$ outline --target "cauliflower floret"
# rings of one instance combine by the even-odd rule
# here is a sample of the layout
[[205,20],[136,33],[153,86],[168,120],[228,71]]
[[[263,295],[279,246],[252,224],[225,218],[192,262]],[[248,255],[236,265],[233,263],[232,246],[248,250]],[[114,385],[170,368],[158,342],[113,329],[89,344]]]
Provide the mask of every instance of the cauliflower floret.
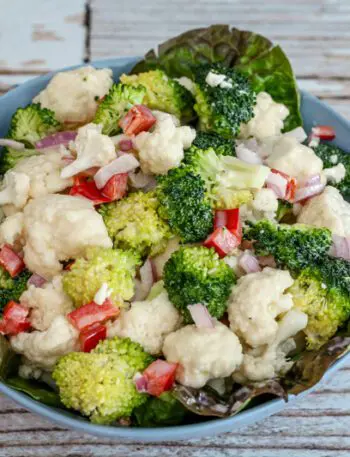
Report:
[[96,69],[91,66],[87,66],[81,68],[69,71],[56,73],[45,89],[38,94],[32,101],[36,103],[40,103],[42,107],[50,109],[55,112],[55,118],[61,122],[78,123],[86,123],[90,121],[94,118],[98,105],[98,100],[107,94],[113,83],[112,74],[112,70],[107,68],[103,69]]
[[22,235],[23,233],[23,212],[19,212],[5,218],[5,219],[0,226],[0,244],[8,244],[12,246],[17,245],[17,243],[20,247],[23,243]]
[[48,329],[51,324],[56,317],[61,315],[64,316],[74,309],[73,304],[68,295],[64,292],[62,284],[62,276],[56,276],[49,282],[39,288],[32,285],[21,295],[20,300],[21,304],[31,309],[30,316],[30,321],[33,328],[43,331]]
[[252,202],[252,207],[257,211],[272,213],[276,212],[278,208],[278,200],[276,194],[272,189],[264,188],[257,191]]
[[274,145],[271,155],[267,158],[266,162],[269,167],[276,169],[285,173],[292,177],[296,178],[300,182],[304,181],[307,177],[321,173],[323,166],[323,162],[315,153],[312,149],[299,143],[296,138],[286,136],[282,136]]
[[75,151],[77,156],[76,160],[64,168],[61,173],[61,178],[66,178],[71,177],[80,172],[93,167],[101,167],[106,165],[116,158],[116,153],[114,144],[110,137],[102,134],[102,125],[97,125],[92,123],[84,126],[78,130],[78,134],[72,147]]
[[210,379],[230,376],[242,362],[242,348],[239,340],[235,334],[228,328],[216,320],[214,328],[198,328],[193,325],[186,326],[173,333],[170,333],[165,339],[163,347],[163,352],[167,361],[180,364],[177,372],[177,381],[184,385],[196,388],[203,387]]
[[250,202],[241,206],[240,209],[240,216],[242,221],[248,220],[252,222],[256,222],[263,219],[267,219],[275,222],[276,212],[278,208],[278,199],[276,195],[272,190],[267,188],[263,188],[255,192],[254,199]]
[[254,108],[254,117],[246,124],[242,124],[240,130],[240,138],[246,138],[253,137],[259,140],[263,140],[268,137],[280,135],[284,125],[283,122],[289,114],[288,108],[282,104],[274,102],[271,96],[265,92],[260,92],[257,96],[257,102]]
[[36,198],[48,194],[62,191],[73,184],[72,179],[62,179],[60,175],[63,164],[61,152],[53,151],[52,152],[23,159],[17,163],[15,167],[6,173],[4,177],[5,188],[0,194],[0,204],[11,204],[19,209],[23,208],[30,198]]
[[18,375],[23,378],[26,379],[30,379],[39,380],[44,372],[41,369],[37,368],[24,358],[22,358],[22,364],[19,366],[18,371]]
[[46,279],[50,279],[62,271],[61,261],[79,257],[84,255],[86,247],[91,246],[112,247],[112,242],[108,235],[102,217],[95,211],[91,201],[78,197],[55,194],[37,198],[29,202],[24,211],[24,235],[26,242],[24,249],[24,260],[28,268]]
[[25,356],[35,367],[48,371],[52,370],[58,358],[71,352],[78,350],[78,339],[79,333],[68,321],[64,316],[57,316],[53,321],[48,329],[44,332],[36,331],[30,333],[22,332],[10,339],[11,345],[14,351]]
[[285,373],[291,366],[294,362],[286,360],[286,357],[291,350],[295,349],[295,342],[291,338],[307,326],[308,318],[306,314],[298,310],[293,308],[286,313],[278,323],[278,330],[275,339],[271,345],[267,346],[262,346],[253,349],[249,349],[244,353],[243,362],[238,373],[234,373],[234,379],[240,383],[245,383],[247,380],[256,382],[275,377],[277,375]]
[[5,174],[2,184],[0,194],[0,205],[10,205],[17,209],[20,209],[24,207],[27,201],[30,188],[30,178],[24,173],[15,172],[14,170],[8,170]]
[[327,186],[323,193],[308,200],[308,201],[302,208],[298,216],[298,222],[319,227],[325,227],[331,230],[335,234],[342,236],[350,236],[350,204],[346,201],[345,201],[340,193],[335,187]]
[[255,347],[272,343],[276,337],[278,329],[278,323],[276,319],[279,315],[287,311],[292,308],[293,303],[291,294],[284,294],[284,291],[293,284],[293,280],[289,272],[266,267],[262,272],[248,274],[242,277],[238,280],[237,285],[233,290],[228,307],[228,311],[229,319],[232,330],[242,337],[251,347]]
[[169,300],[167,293],[165,291],[150,301],[133,302],[130,310],[122,313],[119,319],[114,322],[108,329],[108,337],[119,336],[123,338],[129,337],[133,341],[139,343],[144,349],[148,353],[156,355],[161,353],[164,339],[167,335],[177,329],[181,320],[180,315],[176,309]]
[[328,182],[335,184],[339,183],[344,179],[346,174],[346,170],[345,166],[341,163],[339,163],[339,164],[335,166],[330,168],[326,168],[323,170],[323,174]]
[[139,157],[143,173],[163,175],[173,168],[178,167],[184,156],[184,150],[190,147],[196,135],[195,130],[187,126],[177,127],[172,115],[162,112],[152,111],[157,120],[156,124],[153,132],[142,132],[134,138],[134,143],[136,148],[139,152]]

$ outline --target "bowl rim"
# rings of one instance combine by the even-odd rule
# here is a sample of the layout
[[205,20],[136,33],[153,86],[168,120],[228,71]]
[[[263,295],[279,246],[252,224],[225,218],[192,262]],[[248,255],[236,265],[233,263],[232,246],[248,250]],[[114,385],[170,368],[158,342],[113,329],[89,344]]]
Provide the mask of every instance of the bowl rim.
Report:
[[[205,422],[165,427],[123,427],[93,424],[86,419],[79,416],[75,417],[69,412],[45,405],[31,398],[24,393],[15,390],[0,381],[0,392],[28,410],[57,424],[64,427],[97,436],[117,440],[123,439],[132,441],[153,442],[181,440],[202,437],[228,431],[236,427],[250,424],[258,420],[276,413],[284,408],[286,404],[283,399],[274,399],[230,417],[226,418],[214,418]],[[0,97],[0,105],[9,98],[15,96],[17,92],[34,87],[39,83],[46,81],[59,71],[65,71],[89,65],[96,66],[100,68],[113,66],[113,62],[123,66],[137,61],[140,57],[119,57],[99,60],[67,67],[33,78],[12,89]],[[350,353],[344,355],[339,359],[327,370],[322,379],[314,386],[298,395],[290,395],[287,403],[294,403],[297,399],[302,398],[314,390],[326,379],[339,369],[350,357]],[[326,103],[305,91],[300,91],[301,97],[322,104],[333,117],[350,131],[350,123]]]

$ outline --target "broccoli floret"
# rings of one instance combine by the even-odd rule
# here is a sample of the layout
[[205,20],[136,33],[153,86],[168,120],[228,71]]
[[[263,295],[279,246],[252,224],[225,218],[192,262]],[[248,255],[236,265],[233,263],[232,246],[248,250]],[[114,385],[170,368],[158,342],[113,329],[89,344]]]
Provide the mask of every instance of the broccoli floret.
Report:
[[254,250],[258,256],[273,255],[278,266],[286,267],[294,271],[304,268],[324,257],[328,252],[332,243],[332,235],[330,230],[325,228],[319,228],[301,224],[289,225],[278,225],[266,220],[261,220],[254,224],[244,230],[244,238],[250,240],[254,240]]
[[345,293],[342,289],[332,284],[324,273],[323,267],[313,266],[303,270],[294,283],[288,292],[292,294],[294,305],[308,315],[308,324],[304,331],[306,335],[308,349],[312,350],[317,349],[336,333],[337,329],[349,319],[350,315],[350,303],[349,294]]
[[145,193],[141,192],[136,192],[130,194],[121,201],[103,205],[99,210],[103,218],[109,234],[113,241],[116,248],[127,249],[132,249],[138,252],[142,256],[150,255],[153,256],[165,249],[168,240],[171,236],[170,227],[158,215],[157,210],[159,203],[154,192]]
[[158,213],[160,217],[167,221],[173,233],[179,236],[183,242],[195,242],[200,241],[206,238],[213,228],[213,213],[206,196],[205,184],[201,177],[193,173],[185,167],[170,170],[167,175],[158,177],[157,195],[160,205],[158,209]]
[[167,426],[181,424],[189,413],[187,409],[177,400],[171,392],[165,392],[158,397],[149,398],[148,401],[133,411],[133,416],[138,426],[146,427]]
[[21,160],[38,154],[37,150],[33,149],[16,150],[12,148],[6,147],[1,149],[0,156],[0,174],[5,174],[8,170],[12,168]]
[[322,276],[324,282],[330,287],[334,287],[341,290],[350,297],[350,262],[341,258],[334,258],[326,255],[318,265],[318,268]]
[[28,270],[23,270],[20,274],[13,278],[9,274],[7,271],[0,267],[0,313],[6,305],[10,300],[18,301],[23,292],[27,289],[27,282],[31,274]]
[[[237,136],[240,131],[240,125],[249,121],[253,116],[253,109],[256,102],[256,95],[246,77],[234,69],[225,67],[220,64],[202,64],[196,68],[194,80],[195,84],[195,97],[196,101],[194,108],[199,117],[200,124],[200,130],[207,131],[213,131],[227,138],[231,138]],[[220,85],[213,87],[205,81],[209,72],[225,76],[224,82]]]
[[[232,139],[227,139],[213,132],[198,132],[195,139],[192,144],[194,146],[199,149],[204,150],[211,148],[215,151],[217,155],[226,155],[235,156],[235,141]],[[186,157],[187,152],[186,150],[185,155]]]
[[164,285],[171,301],[182,314],[184,318],[185,323],[191,323],[192,319],[187,307],[189,304],[201,303],[205,305],[212,316],[218,319],[222,317],[227,307],[227,302],[232,287],[235,283],[235,276],[232,269],[222,260],[218,256],[213,249],[208,249],[204,247],[184,247],[174,252],[166,263],[164,269]]
[[63,287],[65,291],[72,299],[77,307],[88,303],[92,301],[96,293],[105,282],[112,291],[111,299],[122,306],[122,300],[127,300],[131,299],[134,293],[134,278],[136,270],[136,266],[141,263],[139,257],[131,251],[124,251],[117,249],[112,249],[97,247],[89,247],[84,258],[79,258],[75,261],[70,270],[63,276]]
[[189,121],[194,117],[194,113],[193,109],[194,101],[192,94],[185,88],[175,80],[170,78],[160,69],[134,75],[122,75],[120,79],[123,84],[134,86],[141,85],[147,90],[142,103],[152,109],[163,111],[174,115],[185,123]]
[[122,84],[113,84],[108,93],[100,104],[98,108],[93,122],[97,124],[102,124],[102,132],[107,135],[114,135],[120,131],[118,124],[119,121],[133,105],[142,103],[145,93],[145,88],[141,86],[132,87]]
[[36,142],[49,135],[58,131],[60,127],[60,123],[55,118],[54,112],[46,108],[42,108],[40,104],[31,104],[24,108],[18,108],[11,120],[10,129],[7,136],[12,139],[23,143],[30,148],[34,148]]
[[344,179],[337,183],[332,183],[332,186],[336,187],[340,192],[344,198],[349,199],[350,197],[350,155],[335,145],[322,143],[317,146],[314,149],[315,154],[323,161],[324,168],[331,168],[335,166],[340,163],[344,165],[346,172]]
[[110,424],[122,417],[129,417],[133,410],[144,403],[148,399],[147,395],[139,393],[134,385],[133,378],[137,372],[141,372],[152,362],[152,358],[144,352],[141,346],[127,338],[123,339],[117,337],[100,343],[91,353],[71,353],[59,359],[52,376],[58,386],[61,400],[66,407],[74,409],[86,416],[94,423],[103,424]]
[[261,165],[255,165],[246,163],[232,156],[218,155],[212,148],[205,150],[198,149],[192,153],[191,160],[188,160],[188,165],[195,174],[199,174],[205,183],[208,197],[213,207],[221,209],[231,208],[235,208],[252,200],[253,195],[250,189],[257,189],[262,188],[270,170],[266,167]]

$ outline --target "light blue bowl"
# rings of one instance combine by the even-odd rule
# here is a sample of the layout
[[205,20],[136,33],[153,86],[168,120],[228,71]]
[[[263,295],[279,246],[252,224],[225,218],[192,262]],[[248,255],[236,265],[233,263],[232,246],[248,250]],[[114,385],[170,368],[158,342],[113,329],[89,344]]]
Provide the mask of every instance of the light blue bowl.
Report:
[[[64,427],[78,430],[85,433],[117,440],[129,440],[151,442],[192,439],[230,431],[263,419],[283,409],[287,405],[284,401],[279,399],[273,400],[252,408],[233,417],[225,419],[217,419],[196,424],[159,428],[132,428],[95,425],[83,418],[66,411],[46,406],[30,398],[26,395],[16,391],[0,382],[0,392],[4,394],[25,408]],[[302,114],[305,128],[308,132],[314,124],[330,125],[335,128],[337,135],[335,143],[350,153],[350,123],[344,119],[324,103],[307,93],[302,92]],[[38,92],[46,86],[53,74],[48,74],[29,81],[0,97],[0,137],[4,136],[8,129],[11,117],[17,108],[26,106]],[[116,58],[92,63],[95,67],[102,68],[107,67],[112,68],[116,81],[123,72],[128,72],[139,59],[135,58]],[[350,356],[350,353],[334,364],[328,371],[325,376],[326,377],[338,370]],[[310,392],[311,389],[296,397],[292,396],[288,399],[290,403]]]

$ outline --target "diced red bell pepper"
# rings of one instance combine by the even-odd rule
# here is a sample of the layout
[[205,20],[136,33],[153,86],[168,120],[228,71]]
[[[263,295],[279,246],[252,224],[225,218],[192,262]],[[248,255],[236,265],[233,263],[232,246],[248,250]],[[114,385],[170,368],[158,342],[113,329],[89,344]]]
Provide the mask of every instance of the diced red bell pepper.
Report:
[[287,183],[286,188],[286,192],[284,198],[286,201],[290,201],[292,202],[294,198],[297,185],[297,181],[296,179],[281,171],[276,169],[271,169],[271,172],[275,174],[279,175],[286,179]]
[[0,251],[0,263],[7,271],[11,277],[17,276],[25,267],[23,260],[16,252],[14,252],[10,246],[5,244]]
[[8,302],[3,311],[3,316],[4,320],[10,320],[10,319],[18,321],[22,321],[27,318],[29,312],[28,308],[23,307],[22,305],[12,300]]
[[170,390],[173,386],[175,381],[175,377],[178,364],[174,363],[170,363],[160,359],[158,359],[149,365],[143,373],[143,375],[147,381],[147,393],[154,396],[159,396],[164,392]]
[[0,333],[8,335],[15,335],[22,332],[28,330],[31,326],[30,322],[27,318],[30,310],[13,301],[10,301],[5,307],[3,313],[3,318],[0,322]]
[[143,131],[148,131],[155,124],[156,120],[150,109],[143,105],[134,105],[128,112],[119,122],[119,125],[122,129],[125,134],[129,136],[138,134]]
[[239,246],[241,242],[241,236],[235,234],[230,231],[225,227],[219,227],[205,240],[203,244],[208,248],[213,247],[220,257],[224,257],[228,254],[235,248]]
[[123,173],[119,174],[113,175],[101,190],[101,194],[105,197],[109,199],[109,201],[114,201],[119,200],[123,198],[127,191],[128,173]]
[[119,308],[114,305],[109,299],[106,299],[104,303],[101,305],[96,304],[95,302],[91,302],[69,313],[67,317],[73,325],[80,331],[96,323],[101,323],[118,316],[120,312]]
[[333,127],[329,126],[321,125],[313,128],[312,129],[311,137],[316,137],[321,139],[322,140],[332,140],[336,137],[336,133]]
[[70,190],[69,195],[76,196],[81,196],[86,198],[92,201],[94,205],[98,205],[109,202],[109,198],[106,197],[101,194],[100,190],[98,190],[94,181],[88,181],[82,177],[75,177],[75,182],[73,186]]
[[69,194],[75,196],[82,196],[92,201],[94,205],[98,205],[121,199],[125,195],[127,188],[128,173],[124,173],[122,174],[117,174],[112,177],[100,191],[93,180],[88,180],[88,178],[80,175],[74,176],[74,185],[70,190]]
[[218,210],[215,212],[214,221],[214,230],[218,229],[216,228],[226,227],[230,232],[239,237],[242,237],[242,226],[240,221],[240,217],[239,208],[234,208],[236,209]]
[[82,352],[91,352],[97,345],[100,341],[106,339],[107,334],[107,330],[106,326],[98,323],[95,323],[80,332],[79,339],[80,344]]

